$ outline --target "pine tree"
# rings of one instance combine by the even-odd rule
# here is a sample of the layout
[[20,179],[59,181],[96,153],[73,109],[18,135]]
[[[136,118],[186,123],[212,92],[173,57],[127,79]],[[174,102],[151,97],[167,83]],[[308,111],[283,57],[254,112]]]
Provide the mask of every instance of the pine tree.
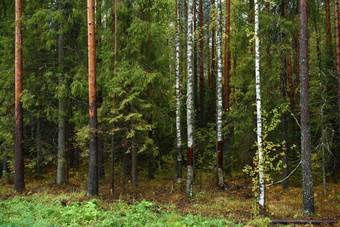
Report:
[[89,120],[90,124],[89,135],[90,139],[89,150],[89,165],[88,184],[88,188],[87,195],[98,195],[98,179],[97,148],[97,104],[96,100],[97,96],[96,91],[96,54],[95,31],[95,9],[94,0],[88,0],[87,4],[88,30],[88,61],[89,83],[89,112],[90,118]]
[[205,110],[204,106],[205,100],[205,96],[204,69],[204,58],[203,53],[204,49],[203,30],[203,24],[204,26],[203,17],[203,0],[200,0],[199,3],[199,70],[200,75],[199,77],[200,97],[200,126],[203,127],[205,126]]
[[[282,113],[281,120],[282,135],[283,147],[284,156],[283,157],[283,179],[287,178],[288,174],[288,155],[289,151],[288,140],[288,123],[287,119],[288,117],[286,112]],[[280,74],[280,94],[283,102],[285,103],[286,101],[286,96],[287,72],[286,67],[288,66],[287,61],[287,57],[283,59],[283,61],[282,68]],[[285,19],[287,19],[287,11],[286,0],[281,0],[280,8],[281,14],[281,16]],[[286,42],[285,38],[285,34],[281,31],[281,43],[284,45]],[[288,180],[285,180],[282,185],[284,189],[288,189]],[[283,55],[286,55],[285,51]]]
[[[60,23],[59,28],[60,33],[58,37],[58,53],[60,74],[59,83],[59,108],[58,113],[59,117],[58,126],[58,159],[57,174],[57,178],[56,182],[59,184],[66,183],[66,165],[65,142],[65,97],[63,90],[65,85],[64,72],[64,40],[63,27]],[[58,4],[58,8],[63,16],[63,7],[61,1]]]
[[302,170],[303,199],[303,213],[307,215],[312,215],[314,212],[314,203],[313,184],[312,173],[311,150],[311,143],[310,124],[309,101],[309,86],[308,63],[308,28],[307,5],[307,0],[300,0],[300,97],[301,119],[301,148]]
[[231,67],[230,62],[230,0],[226,0],[226,12],[225,31],[225,50],[224,69],[224,99],[225,105],[224,107],[225,111],[229,111],[230,105],[230,97],[229,99],[230,93],[230,85],[229,87],[230,81],[230,71]]
[[[225,31],[225,43],[224,64],[224,104],[225,102],[224,108],[224,110],[227,114],[230,109],[230,74],[231,64],[230,55],[231,57],[230,50],[230,0],[226,0],[226,10]],[[231,132],[227,131],[225,134],[224,140],[225,148],[225,157],[226,173],[227,175],[231,175],[229,155],[230,145],[230,138]],[[226,118],[226,122],[230,122],[230,120]]]
[[335,45],[336,51],[336,70],[338,82],[338,87],[337,85],[338,93],[338,132],[340,136],[340,34],[339,15],[339,2],[338,0],[334,0],[334,17],[335,35],[335,41],[336,47]]
[[24,165],[23,142],[23,110],[22,103],[20,99],[23,89],[23,78],[22,49],[23,45],[22,34],[22,23],[21,19],[22,15],[22,0],[15,0],[15,18],[16,22],[15,31],[15,181],[14,190],[17,192],[21,192],[25,189],[24,174]]
[[[116,76],[117,70],[117,51],[118,41],[117,32],[118,18],[117,14],[118,0],[115,0],[114,9],[114,76]],[[111,155],[110,174],[110,193],[113,194],[114,188],[114,156],[115,152],[114,143],[114,135],[113,133],[111,140]]]

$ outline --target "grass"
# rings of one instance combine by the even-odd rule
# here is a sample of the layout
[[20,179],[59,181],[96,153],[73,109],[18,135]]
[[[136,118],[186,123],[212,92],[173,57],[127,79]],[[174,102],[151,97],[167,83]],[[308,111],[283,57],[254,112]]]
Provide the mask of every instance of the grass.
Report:
[[[245,182],[242,176],[227,180],[227,190],[220,190],[216,188],[216,178],[213,174],[205,173],[199,173],[194,190],[195,197],[189,200],[185,194],[185,182],[177,185],[172,177],[163,173],[156,175],[156,180],[148,180],[145,173],[140,173],[139,186],[134,189],[128,181],[125,194],[123,190],[123,182],[120,176],[116,176],[114,196],[110,195],[108,179],[100,182],[100,196],[94,199],[86,197],[86,172],[70,172],[69,181],[67,185],[58,186],[54,184],[54,173],[50,172],[40,177],[33,176],[26,178],[26,191],[21,195],[13,194],[13,186],[1,178],[0,183],[0,225],[5,226],[90,226],[140,226],[144,225],[153,226],[231,226],[237,223],[241,226],[247,223],[252,226],[266,226],[268,219],[260,219],[253,217],[253,206],[255,202],[250,182]],[[267,189],[268,212],[267,217],[274,218],[290,219],[297,218],[329,219],[340,219],[340,184],[328,184],[328,195],[323,197],[321,185],[314,186],[316,211],[313,217],[302,217],[302,191],[300,187],[292,186],[284,192],[279,184]],[[240,185],[245,187],[234,187]]]
[[62,195],[58,197],[53,195],[43,194],[39,193],[31,196],[20,196],[6,200],[0,201],[0,226],[145,226],[198,226],[242,226],[230,222],[225,219],[220,218],[204,217],[201,215],[192,215],[194,214],[181,215],[174,211],[175,207],[169,206],[158,206],[154,203],[146,201],[137,202],[128,205],[126,202],[117,200],[113,203],[103,205],[104,201],[96,199],[91,199],[86,201],[80,202],[62,203],[63,199],[70,199],[70,195]]

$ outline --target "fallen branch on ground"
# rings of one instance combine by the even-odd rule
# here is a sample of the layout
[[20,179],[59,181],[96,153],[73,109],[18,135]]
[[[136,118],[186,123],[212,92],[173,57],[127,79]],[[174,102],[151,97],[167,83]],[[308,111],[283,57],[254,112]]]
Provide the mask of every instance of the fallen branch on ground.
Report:
[[303,220],[285,219],[271,219],[271,222],[274,224],[323,224],[321,223],[333,224],[337,223],[337,220]]

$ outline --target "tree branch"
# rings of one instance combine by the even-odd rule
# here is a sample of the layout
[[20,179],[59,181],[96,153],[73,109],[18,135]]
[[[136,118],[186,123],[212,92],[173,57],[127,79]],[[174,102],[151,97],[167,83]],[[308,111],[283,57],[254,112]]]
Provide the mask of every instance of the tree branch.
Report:
[[267,185],[267,187],[269,187],[283,182],[289,178],[298,168],[300,165],[302,161],[300,159],[300,162],[298,164],[290,174],[285,178],[281,180]]

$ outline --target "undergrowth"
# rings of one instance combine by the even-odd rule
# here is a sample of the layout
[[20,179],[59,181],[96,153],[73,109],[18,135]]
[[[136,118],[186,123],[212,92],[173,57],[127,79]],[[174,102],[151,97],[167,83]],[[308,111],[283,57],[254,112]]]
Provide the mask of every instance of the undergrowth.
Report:
[[[171,205],[160,207],[154,203],[143,200],[129,205],[125,202],[121,201],[115,201],[108,205],[102,206],[103,201],[99,199],[93,199],[81,202],[63,202],[62,198],[44,194],[46,195],[35,195],[23,197],[22,196],[0,201],[0,226],[243,226],[240,224],[235,224],[224,219],[217,219],[190,214],[184,215],[177,213]],[[266,222],[257,222],[263,224]]]

